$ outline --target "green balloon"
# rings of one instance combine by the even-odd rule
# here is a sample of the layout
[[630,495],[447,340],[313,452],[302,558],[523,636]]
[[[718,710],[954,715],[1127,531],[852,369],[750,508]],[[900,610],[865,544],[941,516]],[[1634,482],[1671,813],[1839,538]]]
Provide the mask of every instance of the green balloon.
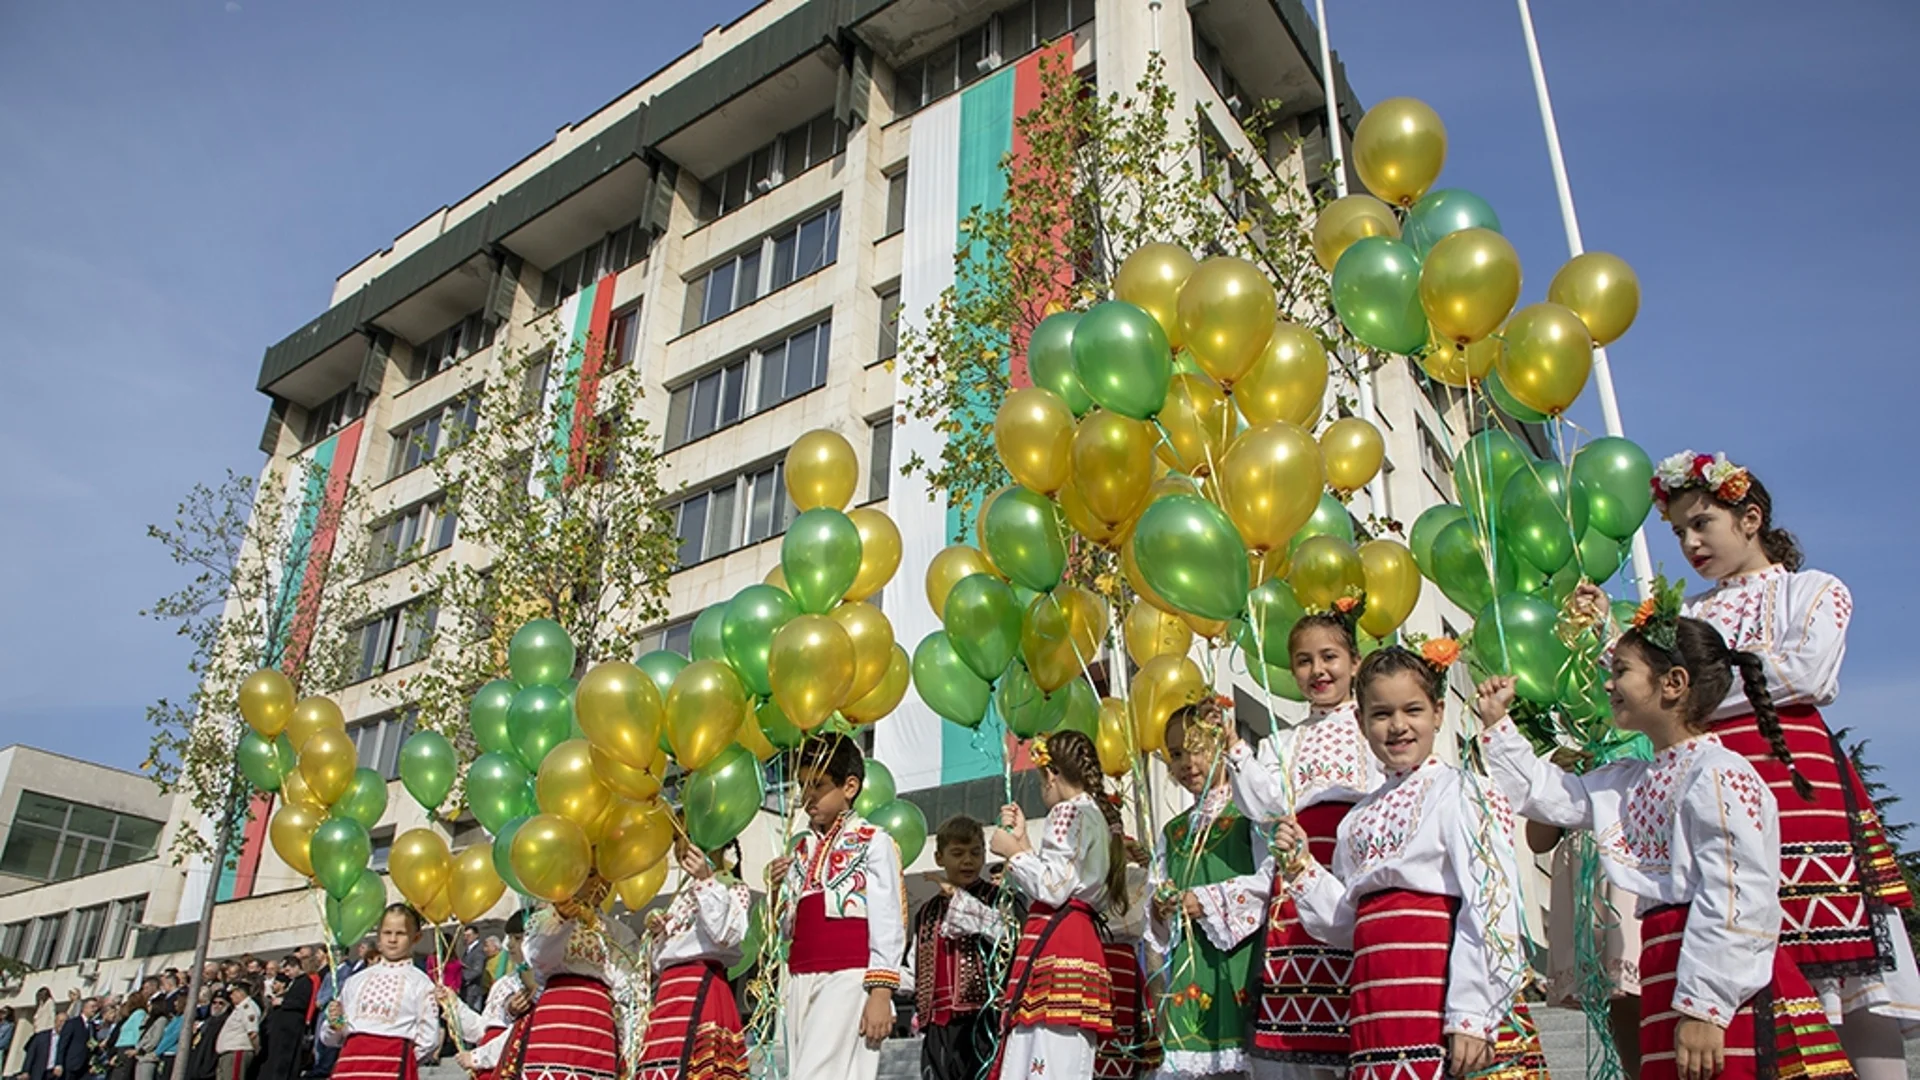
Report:
[[1288,551],[1289,557],[1309,538],[1322,535],[1335,537],[1349,544],[1355,543],[1355,533],[1351,514],[1346,506],[1331,494],[1323,493],[1310,518],[1289,540]]
[[670,690],[675,677],[689,662],[685,656],[665,650],[656,650],[640,656],[634,664],[653,681],[663,701]]
[[513,841],[518,831],[532,813],[528,812],[509,819],[496,829],[491,849],[491,856],[497,874],[515,893],[523,896],[528,895],[512,866],[511,851]]
[[309,852],[314,877],[329,895],[337,899],[345,899],[368,866],[372,850],[367,830],[359,821],[335,815],[324,820],[311,836]]
[[509,728],[515,753],[529,772],[537,771],[541,762],[552,748],[568,738],[571,730],[571,707],[566,695],[556,686],[530,685],[521,690],[515,697],[509,712]]
[[1215,504],[1196,495],[1175,495],[1158,498],[1141,514],[1131,540],[1137,565],[1150,588],[1174,607],[1202,618],[1221,620],[1237,617],[1248,601],[1249,573],[1245,545],[1229,517]]
[[512,680],[495,679],[482,686],[472,699],[469,712],[471,726],[477,744],[483,752],[511,752],[513,744],[508,719],[510,708],[519,688]]
[[741,946],[741,957],[727,971],[728,980],[738,980],[746,976],[758,963],[768,935],[767,912],[772,908],[771,904],[754,903],[749,908],[749,925]]
[[522,625],[512,637],[508,651],[509,667],[513,680],[523,687],[538,685],[556,686],[572,674],[576,657],[574,644],[564,629],[551,619],[537,618]]
[[756,713],[762,735],[776,748],[786,750],[796,748],[804,741],[806,733],[791,721],[770,697],[757,706]]
[[1018,738],[1028,739],[1052,730],[1066,716],[1066,693],[1049,695],[1042,691],[1034,681],[1024,664],[1014,664],[1001,676],[994,689],[994,702],[1009,730]]
[[1547,414],[1531,408],[1515,398],[1500,379],[1497,368],[1488,371],[1481,381],[1481,387],[1497,408],[1506,415],[1522,423],[1531,424],[1545,423],[1548,418]]
[[764,782],[759,765],[751,752],[735,743],[722,750],[718,756],[689,775],[682,788],[682,803],[689,839],[704,852],[717,850],[739,835],[752,821],[765,798]]
[[1593,651],[1577,651],[1573,653],[1562,674],[1557,689],[1557,699],[1560,708],[1568,718],[1577,722],[1588,722],[1611,719],[1610,702],[1604,688],[1609,673],[1599,660],[1598,643],[1595,638]]
[[897,798],[877,808],[868,820],[884,830],[895,842],[898,848],[902,867],[910,866],[924,848],[927,838],[927,824],[923,813],[916,804]]
[[1385,638],[1376,638],[1362,630],[1356,630],[1356,642],[1358,646],[1359,654],[1362,658],[1381,648],[1398,643],[1398,631],[1390,632]]
[[1070,335],[1073,368],[1088,398],[1104,408],[1136,420],[1145,420],[1161,410],[1172,378],[1172,353],[1164,330],[1149,312],[1127,302],[1115,300],[1096,304],[1082,316]]
[[[236,747],[235,759],[243,774],[254,787],[263,792],[275,792],[279,790],[284,777],[297,760],[292,754],[290,744],[283,735],[274,740],[265,739],[250,729],[243,733]],[[287,742],[287,756],[282,757],[282,742]]]
[[861,816],[870,818],[873,811],[893,799],[896,794],[896,783],[890,769],[881,762],[868,760],[865,766],[865,775],[860,792],[853,805],[854,812]]
[[1618,571],[1627,557],[1629,548],[1626,542],[1601,533],[1592,523],[1590,514],[1588,531],[1582,536],[1578,549],[1578,558],[1572,562],[1577,563],[1586,578],[1597,584],[1603,584],[1612,578]]
[[845,513],[831,508],[820,507],[802,512],[790,526],[781,544],[781,564],[789,592],[801,611],[812,614],[826,614],[839,604],[857,577],[862,557],[862,546],[857,527]]
[[1531,590],[1531,594],[1545,598],[1558,609],[1564,606],[1566,600],[1583,579],[1583,568],[1579,559],[1574,558],[1558,571],[1546,578],[1542,589]]
[[531,776],[516,756],[505,753],[491,752],[480,756],[470,766],[466,781],[466,795],[469,808],[482,826],[497,836],[509,820],[532,813],[525,804]]
[[1289,667],[1285,665],[1260,663],[1257,659],[1249,664],[1249,675],[1257,685],[1286,700],[1302,702],[1306,699]]
[[1539,704],[1551,706],[1557,699],[1561,676],[1571,655],[1554,630],[1559,614],[1554,606],[1539,598],[1518,593],[1506,593],[1480,611],[1472,631],[1472,646],[1481,663],[1492,671],[1514,676],[1518,697]]
[[964,578],[951,589],[945,604],[943,624],[958,655],[974,674],[989,681],[999,678],[1018,653],[1022,619],[1021,609],[1011,587],[989,574],[981,573]]
[[946,631],[937,631],[924,638],[914,652],[911,665],[913,686],[922,700],[939,715],[966,728],[977,727],[986,714],[991,690],[989,684],[975,675],[960,658]]
[[1355,337],[1374,348],[1397,354],[1413,354],[1428,345],[1428,325],[1419,295],[1420,257],[1408,244],[1381,236],[1370,236],[1353,243],[1339,258],[1332,276],[1333,302],[1340,320]]
[[387,784],[381,774],[370,768],[361,767],[357,769],[346,791],[331,807],[331,814],[352,819],[369,831],[378,825],[386,810],[388,801]]
[[1066,547],[1064,522],[1056,505],[1045,497],[1023,487],[1015,486],[1004,489],[993,497],[987,508],[984,535],[988,554],[994,565],[1014,583],[1039,592],[1048,592],[1060,583],[1066,564]]
[[1573,480],[1567,469],[1556,462],[1539,462],[1516,471],[1503,490],[1500,501],[1499,542],[1543,574],[1553,574],[1572,560],[1589,521],[1585,488]]
[[690,644],[691,658],[695,660],[725,660],[723,629],[727,604],[722,603],[709,606],[701,611],[694,621],[691,632]]
[[1062,694],[1066,696],[1065,713],[1053,729],[1055,733],[1069,730],[1078,731],[1097,742],[1098,734],[1100,701],[1094,687],[1085,678],[1074,678],[1060,691],[1056,691],[1056,696]]
[[793,598],[782,590],[765,584],[753,584],[743,589],[728,603],[723,605],[722,638],[726,658],[752,694],[763,697],[771,693],[768,664],[771,641],[777,631],[800,612]]
[[457,772],[457,755],[451,743],[436,731],[422,730],[411,735],[403,746],[399,758],[399,770],[403,785],[420,806],[430,814],[445,801],[452,788]]
[[1452,233],[1474,228],[1485,228],[1497,233],[1501,231],[1498,215],[1484,199],[1464,189],[1443,189],[1429,192],[1411,208],[1402,224],[1401,238],[1422,260],[1438,240]]
[[1076,417],[1081,416],[1091,409],[1093,403],[1074,368],[1072,345],[1074,331],[1081,318],[1078,312],[1058,312],[1043,319],[1034,329],[1029,339],[1027,356],[1029,373],[1034,385],[1051,390],[1062,398]]
[[1651,481],[1654,468],[1645,452],[1635,443],[1620,437],[1603,437],[1588,443],[1573,458],[1573,475],[1587,490],[1591,529],[1613,539],[1626,540],[1638,530],[1652,507]]
[[384,913],[387,903],[386,891],[380,875],[369,868],[359,871],[342,898],[328,897],[324,904],[327,924],[336,945],[344,947],[353,944],[373,931]]
[[1487,549],[1476,535],[1472,520],[1462,519],[1443,528],[1433,543],[1434,582],[1450,600],[1466,611],[1479,611],[1492,601],[1495,595],[1513,590],[1516,584],[1515,561],[1502,550],[1497,558],[1489,560]]
[[1442,529],[1456,521],[1465,520],[1468,514],[1462,507],[1452,504],[1440,504],[1428,508],[1417,518],[1410,532],[1409,547],[1416,565],[1429,580],[1433,580],[1433,544]]
[[1507,483],[1532,457],[1523,444],[1511,434],[1498,428],[1487,428],[1468,439],[1457,453],[1453,463],[1453,475],[1460,503],[1473,517],[1484,523],[1491,519]]
[[1286,667],[1291,659],[1289,637],[1294,626],[1306,613],[1291,587],[1285,580],[1275,578],[1261,584],[1248,594],[1246,619],[1235,626],[1236,637],[1248,657],[1250,667],[1261,661]]
[[1610,607],[1612,619],[1619,629],[1623,630],[1631,626],[1634,618],[1638,611],[1639,605],[1635,601],[1622,599],[1613,601]]

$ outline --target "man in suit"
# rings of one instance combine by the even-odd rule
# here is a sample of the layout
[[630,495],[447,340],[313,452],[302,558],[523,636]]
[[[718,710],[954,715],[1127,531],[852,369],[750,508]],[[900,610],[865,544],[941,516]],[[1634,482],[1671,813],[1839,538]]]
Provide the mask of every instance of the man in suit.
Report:
[[483,1008],[488,992],[486,965],[487,957],[479,930],[470,924],[463,929],[463,947],[460,959],[462,965],[460,995],[469,1007],[478,1012]]
[[91,1053],[90,1040],[92,1036],[93,1021],[98,1008],[97,999],[88,998],[81,1001],[78,1012],[70,1012],[66,1020],[58,1026],[57,1044],[53,1054],[53,1065],[51,1076],[57,1080],[81,1080],[88,1075]]

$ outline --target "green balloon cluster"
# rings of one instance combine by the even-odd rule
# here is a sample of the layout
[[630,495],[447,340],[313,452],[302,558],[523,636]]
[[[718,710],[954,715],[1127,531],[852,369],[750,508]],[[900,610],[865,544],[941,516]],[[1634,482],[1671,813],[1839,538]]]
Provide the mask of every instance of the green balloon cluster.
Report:
[[564,629],[551,619],[537,618],[522,625],[511,638],[508,653],[509,669],[513,681],[520,686],[555,686],[572,675],[576,658],[575,647]]
[[1401,240],[1412,249],[1417,257],[1423,259],[1435,243],[1446,235],[1474,228],[1482,228],[1501,232],[1499,218],[1489,203],[1474,193],[1461,189],[1441,189],[1430,192],[1413,205],[1402,224]]
[[865,766],[865,774],[860,792],[853,805],[855,813],[870,819],[876,809],[894,799],[897,792],[895,780],[889,768],[878,760],[868,760]]
[[509,821],[536,813],[531,774],[514,755],[490,752],[482,755],[473,762],[467,775],[466,790],[468,806],[482,826],[497,836]]
[[682,795],[689,840],[703,851],[714,851],[733,840],[752,820],[765,798],[764,778],[752,753],[737,743],[724,748],[714,759],[690,773],[683,786]]
[[1421,256],[1408,244],[1382,236],[1369,236],[1350,245],[1334,267],[1332,286],[1334,307],[1341,321],[1355,337],[1370,346],[1392,354],[1413,354],[1427,346],[1429,334],[1426,316],[1419,295]]
[[387,902],[385,886],[379,874],[363,866],[355,874],[347,889],[339,897],[329,894],[324,905],[327,925],[336,946],[346,947],[371,933],[383,915]]
[[924,703],[942,717],[967,728],[977,727],[984,718],[991,698],[991,685],[972,671],[961,658],[950,637],[945,631],[937,631],[924,638],[914,652],[911,663],[912,684]]
[[727,604],[716,604],[702,610],[692,624],[690,649],[692,660],[726,660],[723,632]]
[[353,890],[362,873],[366,872],[371,855],[371,841],[365,826],[350,817],[330,816],[312,834],[309,849],[314,878],[334,900],[345,900]]
[[1051,695],[1045,693],[1035,682],[1024,664],[1016,663],[1008,668],[994,687],[993,700],[1008,728],[1016,737],[1027,739],[1052,731],[1065,718],[1068,694],[1065,688]]
[[357,769],[346,791],[332,806],[331,814],[356,821],[365,831],[376,827],[386,811],[388,799],[386,781],[376,770],[363,767]]
[[509,709],[508,728],[512,747],[520,762],[529,772],[536,771],[550,749],[569,738],[572,730],[572,711],[569,696],[559,686],[527,685],[516,694]]
[[1141,514],[1132,537],[1134,558],[1149,587],[1177,609],[1208,619],[1223,620],[1238,617],[1247,602],[1249,576],[1246,547],[1231,519],[1218,505],[1198,495],[1173,494],[1156,500]]
[[495,679],[483,685],[473,698],[469,710],[470,723],[477,743],[483,752],[500,753],[513,753],[514,745],[509,722],[510,709],[519,689],[511,680]]
[[1543,706],[1557,703],[1562,674],[1572,654],[1555,632],[1558,612],[1549,602],[1519,593],[1507,593],[1478,613],[1470,640],[1479,663],[1490,671],[1511,674],[1515,679],[1518,697]]

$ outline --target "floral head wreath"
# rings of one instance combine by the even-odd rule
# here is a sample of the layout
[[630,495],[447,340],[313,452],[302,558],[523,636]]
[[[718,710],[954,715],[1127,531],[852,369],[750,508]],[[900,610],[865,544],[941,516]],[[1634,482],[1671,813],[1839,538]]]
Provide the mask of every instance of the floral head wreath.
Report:
[[1416,633],[1407,633],[1402,636],[1410,647],[1417,647],[1417,654],[1437,673],[1444,675],[1460,657],[1462,648],[1458,641],[1450,637],[1425,637]]
[[1047,768],[1051,766],[1051,756],[1047,739],[1043,734],[1032,738],[1029,747],[1029,758],[1036,767]]
[[1681,615],[1684,593],[1683,587],[1677,582],[1670,583],[1664,575],[1657,575],[1650,595],[1640,604],[1631,620],[1631,628],[1645,640],[1670,654],[1676,647],[1677,622]]
[[1709,490],[1718,501],[1730,504],[1737,503],[1745,497],[1753,480],[1748,470],[1729,461],[1723,453],[1708,455],[1687,449],[1662,460],[1655,469],[1651,484],[1654,499],[1664,519],[1670,498],[1676,493],[1691,489]]

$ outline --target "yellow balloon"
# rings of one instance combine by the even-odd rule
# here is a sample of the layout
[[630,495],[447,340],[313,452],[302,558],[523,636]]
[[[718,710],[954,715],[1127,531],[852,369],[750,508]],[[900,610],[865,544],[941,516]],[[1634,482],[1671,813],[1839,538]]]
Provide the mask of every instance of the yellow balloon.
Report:
[[1079,421],[1072,443],[1073,486],[1094,518],[1113,526],[1130,520],[1145,505],[1147,488],[1152,482],[1151,470],[1157,437],[1152,425],[1103,409],[1094,409]]
[[1401,235],[1400,224],[1392,209],[1378,199],[1364,194],[1352,194],[1335,200],[1323,208],[1317,216],[1313,227],[1312,240],[1316,259],[1325,271],[1332,272],[1340,257],[1352,244],[1364,238],[1376,236],[1399,239]]
[[325,817],[326,807],[310,789],[300,770],[297,767],[288,771],[283,778],[280,793],[281,802],[286,805],[305,805],[319,812],[321,817]]
[[664,705],[669,741],[676,759],[683,769],[691,771],[709,762],[732,742],[748,708],[745,688],[732,668],[718,660],[701,660],[690,663],[676,675]]
[[516,876],[530,895],[555,903],[571,899],[585,882],[592,868],[591,850],[586,835],[577,823],[556,815],[543,813],[527,818],[512,838],[510,860]]
[[1099,545],[1111,548],[1124,530],[1125,523],[1111,524],[1097,517],[1088,506],[1079,486],[1079,479],[1075,476],[1056,496],[1063,517],[1074,532]]
[[351,739],[344,730],[321,730],[309,738],[299,755],[299,768],[309,791],[322,805],[330,807],[348,788],[358,767],[357,751]]
[[1358,553],[1363,566],[1367,600],[1359,622],[1359,628],[1375,638],[1381,638],[1397,629],[1412,612],[1419,599],[1422,587],[1422,577],[1409,549],[1398,541],[1377,538],[1360,545]]
[[748,715],[742,722],[736,733],[736,744],[748,750],[759,761],[763,763],[771,759],[779,751],[767,737],[760,722],[757,711],[750,709]]
[[862,698],[880,684],[891,662],[895,639],[891,623],[879,609],[867,603],[842,603],[830,613],[830,618],[846,632],[852,644],[854,660],[854,679],[842,704]]
[[616,881],[638,874],[660,862],[673,841],[674,831],[671,813],[657,802],[640,803],[624,801],[615,806],[604,834],[595,846],[594,865],[601,877]]
[[491,845],[483,843],[469,847],[453,857],[448,888],[448,899],[455,915],[464,923],[472,923],[484,917],[500,899],[506,888],[493,863]]
[[[777,564],[763,577],[763,583],[785,591],[787,586],[783,567]],[[856,510],[852,513],[861,512]]]
[[241,685],[238,696],[239,710],[244,720],[256,733],[270,740],[285,730],[293,712],[296,701],[294,688],[285,675],[274,669],[262,669],[248,676]]
[[801,615],[784,624],[774,635],[770,648],[768,666],[773,699],[791,723],[808,732],[819,726],[847,700],[856,675],[855,647],[847,630],[829,616]]
[[1179,291],[1178,309],[1182,340],[1198,365],[1224,387],[1231,387],[1254,365],[1272,332],[1277,306],[1275,290],[1264,272],[1250,261],[1230,256],[1213,256],[1199,263]]
[[1106,775],[1115,777],[1125,775],[1130,771],[1134,757],[1131,722],[1126,703],[1113,696],[1101,699],[1095,743],[1102,770]]
[[1364,595],[1366,580],[1364,567],[1353,545],[1335,536],[1321,535],[1307,538],[1293,553],[1291,571],[1287,579],[1300,603],[1309,611],[1331,611],[1340,599],[1348,597],[1356,599]]
[[1372,423],[1357,417],[1343,417],[1330,424],[1319,439],[1327,485],[1339,493],[1353,492],[1363,487],[1377,475],[1384,460],[1384,443],[1381,434]]
[[1500,331],[1496,329],[1495,333],[1463,347],[1431,333],[1427,352],[1419,360],[1424,371],[1435,381],[1457,388],[1463,388],[1479,382],[1493,368],[1500,350]]
[[904,648],[896,644],[891,653],[887,670],[879,684],[866,695],[843,708],[840,713],[851,723],[857,725],[872,723],[890,714],[903,700],[911,680],[911,661]]
[[1116,298],[1144,309],[1162,326],[1173,349],[1178,350],[1183,342],[1177,311],[1178,297],[1183,285],[1198,265],[1192,255],[1183,248],[1173,244],[1156,242],[1144,245],[1125,258],[1115,276],[1113,286]]
[[297,753],[304,749],[306,741],[312,736],[323,730],[335,730],[344,732],[345,726],[344,718],[338,706],[326,697],[309,697],[296,702],[284,732]]
[[636,768],[644,768],[656,754],[664,704],[654,681],[633,665],[620,660],[596,664],[581,679],[574,693],[573,712],[587,740],[608,754]]
[[652,867],[632,877],[615,882],[615,890],[623,905],[630,911],[637,912],[646,908],[659,893],[665,882],[668,868],[667,860],[661,860]]
[[1592,365],[1593,341],[1582,319],[1570,309],[1555,303],[1538,303],[1516,312],[1507,327],[1497,365],[1502,384],[1522,404],[1550,415],[1558,415],[1575,401],[1586,384]]
[[1184,612],[1179,615],[1182,620],[1196,636],[1216,643],[1223,639],[1227,626],[1225,620],[1210,620]]
[[1326,478],[1320,448],[1311,435],[1296,425],[1278,420],[1249,429],[1236,439],[1224,456],[1220,478],[1223,507],[1240,532],[1248,550],[1257,554],[1285,546],[1316,509]]
[[1021,651],[1033,680],[1044,692],[1052,693],[1082,674],[1096,658],[1099,646],[1109,628],[1105,602],[1089,590],[1075,586],[1061,586],[1051,593],[1037,597],[1030,605],[1022,624]]
[[1166,727],[1171,714],[1177,709],[1204,699],[1208,692],[1203,673],[1192,660],[1184,656],[1160,656],[1141,666],[1130,684],[1130,710],[1133,722],[1134,742],[1140,752],[1151,753],[1164,749]]
[[1489,336],[1506,320],[1521,290],[1521,272],[1518,254],[1504,236],[1490,229],[1475,228],[1452,232],[1435,243],[1423,260],[1419,281],[1419,295],[1433,334],[1462,346]]
[[1548,300],[1566,307],[1575,312],[1587,327],[1596,345],[1605,346],[1624,334],[1636,317],[1640,302],[1640,289],[1636,274],[1624,260],[1608,253],[1588,252],[1572,258],[1556,273],[1549,286]]
[[1069,480],[1071,465],[1071,448],[1075,425],[1074,415],[1063,399],[1052,391],[1041,387],[1028,387],[1008,392],[997,412],[993,426],[994,445],[1001,460],[1016,482],[1043,494],[1052,495]]
[[[591,748],[590,756],[596,775],[616,794],[626,799],[640,801],[652,799],[660,792],[660,777],[650,768],[635,768],[619,761],[597,748]],[[657,755],[654,761],[664,764],[664,755]]]
[[1206,476],[1214,472],[1237,427],[1235,414],[1225,394],[1213,380],[1203,375],[1181,374],[1173,377],[1163,406],[1156,418],[1167,438],[1155,448],[1156,454],[1173,469],[1193,475]]
[[567,818],[592,835],[615,795],[593,768],[589,743],[584,739],[568,739],[554,746],[540,764],[535,783],[537,803],[543,812]]
[[946,599],[952,588],[966,577],[981,573],[993,573],[982,551],[970,545],[956,544],[942,550],[929,562],[925,580],[926,597],[933,612],[943,612]]
[[275,851],[286,864],[304,877],[313,876],[309,850],[309,840],[326,816],[324,808],[297,802],[289,802],[282,805],[272,818],[269,825],[269,839]]
[[816,429],[800,436],[787,453],[784,470],[786,487],[793,502],[800,511],[823,507],[843,510],[852,499],[858,483],[859,467],[853,448],[843,436],[829,429]]
[[394,884],[404,898],[416,907],[424,907],[435,895],[447,889],[452,869],[452,858],[444,840],[431,828],[416,828],[404,832],[394,839],[389,855],[388,873]]
[[[902,539],[897,526],[886,512],[870,507],[860,507],[849,512],[848,517],[856,525],[861,541],[861,563],[854,582],[845,595],[846,600],[863,601],[877,594],[893,577],[902,559]],[[784,589],[785,580],[783,572],[778,582],[768,581]]]
[[425,922],[430,925],[439,925],[449,920],[453,914],[453,908],[447,890],[443,888],[416,907]]
[[1433,185],[1444,164],[1448,143],[1445,128],[1437,114],[1423,102],[1410,98],[1390,98],[1369,109],[1355,132],[1352,153],[1354,166],[1365,187],[1382,201],[1409,208]]
[[1251,370],[1233,388],[1233,400],[1248,423],[1254,425],[1283,421],[1305,427],[1311,425],[1321,414],[1329,376],[1328,358],[1319,338],[1311,331],[1292,322],[1277,322],[1260,356]]
[[1161,655],[1185,656],[1190,651],[1194,636],[1192,631],[1180,618],[1162,611],[1149,603],[1137,602],[1129,609],[1123,623],[1123,634],[1129,656],[1140,666]]

